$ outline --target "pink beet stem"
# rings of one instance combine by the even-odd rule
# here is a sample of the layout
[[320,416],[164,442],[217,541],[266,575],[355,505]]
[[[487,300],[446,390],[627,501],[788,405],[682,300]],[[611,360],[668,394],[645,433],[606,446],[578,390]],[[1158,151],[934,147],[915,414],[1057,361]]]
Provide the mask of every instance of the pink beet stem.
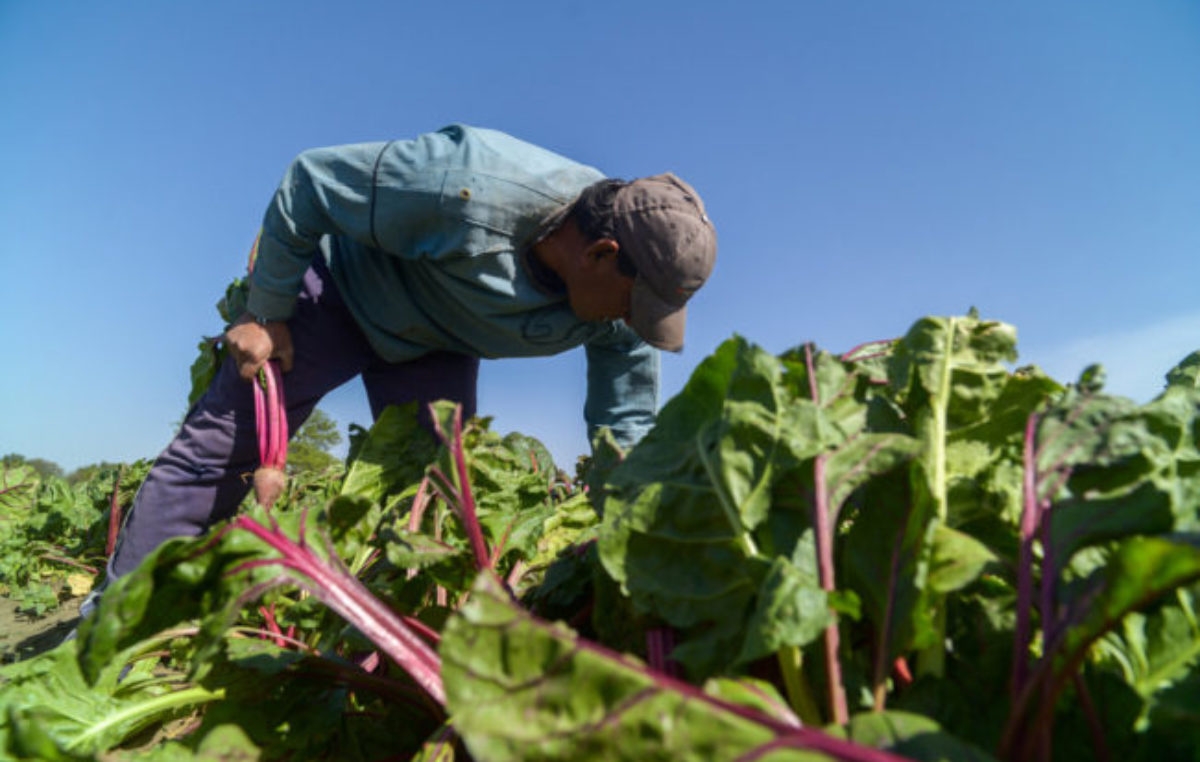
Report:
[[462,408],[460,404],[455,410],[451,448],[459,478],[462,518],[473,548],[480,569],[490,569],[493,565],[477,516],[475,503],[469,480],[469,476],[465,456],[462,427]]
[[119,533],[122,513],[119,498],[119,494],[121,479],[123,472],[123,468],[118,471],[110,503],[110,508],[108,532],[106,547],[106,557],[111,557],[114,551]]
[[[829,505],[826,472],[827,454],[818,454],[814,460],[814,526],[816,539],[820,584],[825,591],[832,592],[836,589],[833,558],[836,529]],[[826,627],[824,642],[825,649],[829,706],[836,723],[843,726],[848,720],[848,706],[845,694],[839,657],[840,634],[835,615],[834,622]],[[821,402],[811,344],[805,344],[805,359],[812,400],[819,407]]]
[[251,381],[254,393],[254,398],[259,457],[260,462],[265,464],[267,456],[267,448],[266,406],[264,394],[259,377]]
[[274,362],[268,362],[263,368],[266,378],[266,455],[263,459],[263,465],[272,468],[280,468],[285,454],[281,456],[280,447],[280,440],[281,426],[283,429],[283,440],[287,443],[287,421],[281,414],[283,392],[281,388],[280,380],[276,376],[277,371]]
[[260,559],[243,564],[238,570],[253,568],[259,565],[279,565],[299,573],[304,579],[298,580],[316,597],[344,618],[357,626],[359,630],[407,671],[438,704],[445,706],[445,695],[440,678],[440,657],[402,619],[372,595],[358,579],[328,564],[308,548],[289,539],[279,532],[270,530],[246,516],[238,516],[231,525],[247,530],[268,544],[281,555],[275,559]]
[[264,466],[273,468],[276,464],[277,454],[277,433],[279,413],[277,402],[277,388],[270,361],[263,366],[264,375],[266,382],[266,402],[267,428],[266,432],[267,444],[266,453],[262,461]]
[[288,425],[284,392],[284,387],[281,369],[277,361],[268,363],[269,371],[275,383],[275,396],[274,403],[277,423],[273,430],[275,438],[274,457],[273,465],[282,470],[286,464],[288,444]]
[[[1030,616],[1033,603],[1033,541],[1040,519],[1040,502],[1037,489],[1038,485],[1036,439],[1038,416],[1032,413],[1027,420],[1024,441],[1023,507],[1020,526],[1021,538],[1019,549],[1016,619],[1013,647],[1013,662],[1010,687],[1011,700],[1015,703],[1025,687],[1029,672],[1029,648],[1031,636]],[[1048,612],[1041,612],[1045,617]]]
[[270,363],[268,362],[263,369],[266,386],[265,395],[266,425],[266,454],[263,460],[263,466],[273,466],[276,459],[276,437],[275,433],[278,423],[278,409],[275,404],[276,396],[274,377],[270,370]]

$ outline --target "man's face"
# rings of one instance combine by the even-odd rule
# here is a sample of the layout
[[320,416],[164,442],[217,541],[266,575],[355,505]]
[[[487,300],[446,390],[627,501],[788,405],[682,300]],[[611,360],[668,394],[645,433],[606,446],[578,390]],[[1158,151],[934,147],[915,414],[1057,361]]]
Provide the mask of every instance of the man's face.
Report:
[[621,319],[628,321],[629,317],[634,278],[623,275],[618,268],[615,250],[589,251],[574,277],[567,280],[568,297],[571,308],[577,317],[586,321],[597,321]]

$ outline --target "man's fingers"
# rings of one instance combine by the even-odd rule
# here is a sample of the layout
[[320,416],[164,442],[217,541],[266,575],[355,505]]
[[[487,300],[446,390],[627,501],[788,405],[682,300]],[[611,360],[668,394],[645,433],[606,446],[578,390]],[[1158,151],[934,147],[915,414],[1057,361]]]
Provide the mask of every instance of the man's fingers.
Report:
[[254,381],[263,364],[262,362],[257,362],[252,359],[246,359],[238,363],[239,375],[245,380],[250,381]]
[[[272,355],[279,356],[285,347],[289,357],[288,362],[290,366],[290,336],[286,331],[286,326],[282,329],[284,341],[278,343],[274,340],[272,328],[258,324],[245,315],[226,331],[226,341],[240,376],[247,381],[253,381],[264,364]],[[278,326],[283,324],[268,324]]]

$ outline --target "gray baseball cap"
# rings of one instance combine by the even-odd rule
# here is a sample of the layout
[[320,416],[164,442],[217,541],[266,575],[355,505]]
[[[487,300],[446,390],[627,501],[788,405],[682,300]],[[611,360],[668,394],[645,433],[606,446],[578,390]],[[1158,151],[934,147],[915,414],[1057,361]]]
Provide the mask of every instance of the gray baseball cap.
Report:
[[604,180],[585,188],[575,202],[559,209],[542,223],[539,239],[563,223],[573,210],[594,232],[614,238],[637,272],[632,294],[630,326],[646,341],[657,348],[679,352],[683,346],[687,301],[703,284],[711,272],[716,258],[715,230],[699,196],[692,187],[671,172],[630,181]]
[[613,227],[617,241],[638,269],[632,294],[630,326],[649,344],[668,351],[682,351],[688,300],[704,283],[711,273],[716,257],[716,234],[699,195],[692,187],[671,172],[632,181],[617,191],[612,205]]
[[587,221],[587,227],[602,236],[614,238],[637,272],[632,294],[630,325],[645,341],[658,348],[676,352],[682,350],[686,317],[686,302],[703,284],[711,273],[716,257],[716,234],[699,194],[688,184],[671,172],[626,182],[607,178],[585,188],[574,202],[560,207],[542,221],[533,242],[539,241],[566,221],[573,212]]

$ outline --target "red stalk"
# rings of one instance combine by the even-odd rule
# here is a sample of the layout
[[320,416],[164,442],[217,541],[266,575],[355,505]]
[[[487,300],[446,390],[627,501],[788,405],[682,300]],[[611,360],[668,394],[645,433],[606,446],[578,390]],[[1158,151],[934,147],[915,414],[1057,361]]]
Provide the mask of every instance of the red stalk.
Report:
[[122,512],[119,500],[119,490],[124,468],[120,468],[116,477],[110,504],[110,508],[108,532],[106,547],[106,557],[111,557],[114,551],[120,528]]
[[1112,757],[1107,744],[1103,725],[1091,695],[1081,675],[1075,674],[1073,679],[1080,702],[1087,719],[1097,762],[1110,762]]
[[661,634],[659,628],[653,628],[645,632],[647,656],[647,663],[651,668],[661,672],[665,672],[665,662],[662,651]]
[[254,490],[257,501],[266,507],[270,508],[287,487],[285,471],[288,434],[282,375],[276,362],[268,361],[261,370],[261,379],[266,387],[265,393],[258,378],[253,381],[256,425],[259,446],[260,466],[254,473]]
[[268,629],[275,637],[274,640],[276,645],[282,648],[288,645],[284,638],[283,632],[279,626],[275,616],[275,605],[273,602],[270,607],[259,606],[259,611],[263,616]]
[[1027,421],[1024,444],[1023,509],[1021,519],[1021,538],[1018,563],[1018,597],[1016,611],[1017,617],[1014,636],[1012,677],[1010,689],[1011,699],[1014,705],[1024,690],[1029,672],[1029,649],[1031,634],[1030,616],[1033,598],[1033,538],[1040,521],[1040,503],[1037,493],[1037,455],[1035,445],[1038,416],[1032,413]]
[[482,559],[486,569],[492,569],[491,560],[476,513],[476,507],[470,484],[464,449],[461,416],[462,410],[461,405],[456,407],[453,424],[453,438],[452,451],[459,478],[461,503],[461,514],[477,559]]
[[[1054,607],[1056,572],[1051,537],[1051,513],[1049,501],[1041,506],[1039,520],[1040,538],[1043,551],[1041,570],[1041,594],[1039,607],[1045,648],[1049,649],[1054,641],[1053,632],[1055,613]],[[1042,730],[1039,747],[1040,759],[1049,762],[1051,755],[1051,745],[1053,729],[1053,723],[1047,723]],[[1052,702],[1051,684],[1047,681],[1043,683],[1042,696],[1043,703]]]
[[277,420],[277,424],[274,430],[276,439],[275,454],[275,466],[283,470],[286,464],[289,436],[287,414],[282,371],[277,361],[268,362],[269,377],[273,376],[275,384],[275,404]]
[[414,630],[432,645],[436,645],[440,643],[440,633],[433,629],[423,622],[415,617],[405,615],[401,615],[402,621],[408,626]]
[[86,571],[93,575],[99,574],[99,570],[94,567],[85,564],[72,559],[51,554],[43,553],[38,558],[64,564],[70,566]]
[[[885,340],[878,340],[866,342],[860,344],[843,353],[839,358],[842,362],[857,362],[873,358],[890,354],[892,345],[900,340],[897,338]],[[888,349],[882,351],[878,351],[861,356],[854,355],[865,348],[884,344],[889,345]]]
[[444,706],[445,696],[440,676],[440,660],[436,653],[398,616],[368,591],[359,580],[316,555],[305,544],[292,541],[278,530],[270,530],[248,516],[237,516],[231,525],[250,532],[280,553],[280,558],[252,561],[236,567],[233,572],[271,565],[280,565],[301,575],[298,582],[312,594],[356,627],[407,672],[435,701]]
[[382,661],[378,651],[372,651],[364,657],[358,662],[358,666],[365,672],[370,673],[374,673]]
[[[439,426],[438,435],[451,451],[458,477],[459,489],[454,491],[448,479],[436,468],[430,472],[445,482],[457,499],[453,502],[447,500],[447,504],[452,506],[458,514],[470,541],[476,560],[477,568],[481,570],[493,568],[492,559],[487,547],[477,515],[475,503],[470,485],[463,441],[462,422],[462,409],[460,404],[455,409],[452,434],[449,440]],[[436,421],[436,414],[431,404],[430,413]]]
[[263,461],[264,466],[282,469],[286,462],[287,424],[282,385],[277,364],[272,360],[264,365],[264,373],[266,381],[267,436],[268,442],[267,454]]
[[528,568],[524,561],[519,560],[513,564],[508,576],[505,581],[507,590],[511,591],[515,589],[519,581],[521,580]]
[[[433,498],[427,492],[429,485],[429,480],[426,476],[420,483],[411,508],[407,531],[414,532],[419,531],[424,514]],[[411,568],[406,571],[406,579],[410,580],[415,578],[419,572],[416,568]]]
[[429,486],[429,480],[427,476],[420,483],[416,494],[414,498],[410,514],[408,528],[409,532],[415,532],[419,531],[421,522],[428,506],[431,501],[431,497],[427,493]]
[[[816,538],[821,587],[827,592],[835,591],[833,556],[833,544],[834,534],[828,501],[825,454],[819,454],[814,459],[814,527]],[[824,639],[829,700],[829,706],[835,722],[840,725],[847,723],[849,716],[838,655],[840,637],[835,613],[834,622],[826,628]],[[811,395],[815,404],[820,405],[820,399],[812,353],[811,343],[804,348]]]
[[[874,675],[874,711],[881,712],[885,709],[886,699],[886,662],[892,629],[892,622],[898,581],[901,552],[905,537],[905,530],[903,526],[896,539],[890,566],[888,589],[889,593],[887,601],[877,649],[875,656]],[[894,664],[894,670],[903,684],[907,685],[914,682],[904,657],[896,657]],[[911,504],[906,510],[905,525],[911,508]]]
[[254,395],[256,422],[256,430],[260,463],[267,463],[269,454],[266,403],[262,386],[257,378],[252,383]]
[[493,549],[490,558],[489,568],[495,568],[505,549],[513,527],[515,524],[516,520],[515,518],[508,523],[500,540]]
[[[434,526],[434,539],[440,542],[443,538],[442,513],[440,509],[435,509]],[[446,589],[439,584],[435,588],[435,601],[437,606],[444,608],[448,606],[448,597]],[[445,500],[443,495],[443,501]]]
[[679,677],[679,671],[678,664],[670,659],[670,655],[674,648],[674,631],[669,625],[650,629],[646,632],[648,664],[654,669],[674,678]]

